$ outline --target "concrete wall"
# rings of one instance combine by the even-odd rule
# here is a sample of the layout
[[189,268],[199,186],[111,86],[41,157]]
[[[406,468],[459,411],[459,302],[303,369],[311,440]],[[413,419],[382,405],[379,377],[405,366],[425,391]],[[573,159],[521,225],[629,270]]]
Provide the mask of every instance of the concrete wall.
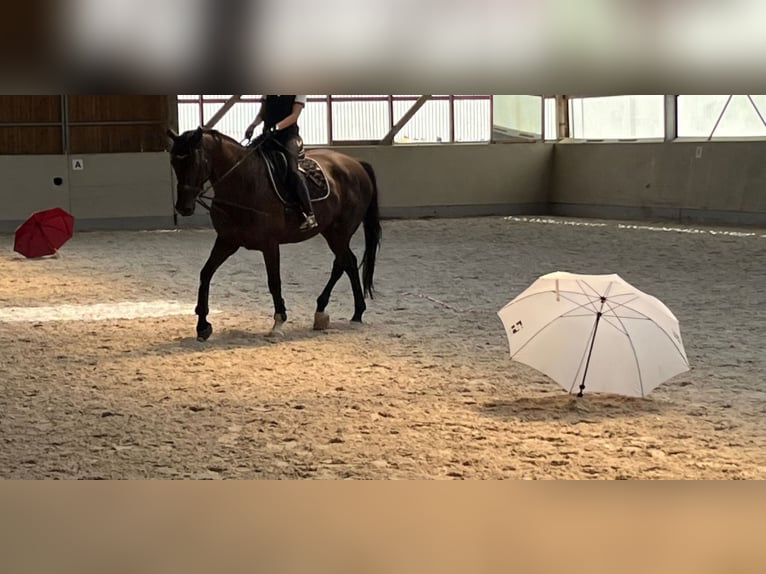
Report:
[[635,219],[672,219],[676,221],[737,224],[766,224],[766,141],[750,141],[746,142],[677,142],[655,143],[562,143],[555,146],[551,194],[551,213],[559,215]]
[[[551,144],[523,143],[494,145],[480,144],[389,146],[350,146],[333,148],[356,158],[370,162],[375,170],[379,188],[381,215],[386,218],[405,217],[451,217],[475,215],[538,214],[546,213],[547,208],[553,148]],[[188,218],[178,218],[178,226],[185,227],[209,225],[209,216],[199,209],[197,214]]]
[[441,217],[475,215],[499,215],[521,213],[545,213],[548,200],[553,146],[549,144],[525,143],[489,145],[463,144],[451,145],[375,146],[336,148],[358,159],[368,161],[375,169],[380,191],[381,214],[385,217],[417,217],[430,216]]
[[104,154],[77,156],[84,160],[85,170],[70,172],[70,183],[71,211],[82,228],[139,228],[165,228],[173,226],[173,186],[168,154],[163,152],[132,154]]
[[[157,153],[36,156],[0,156],[0,232],[10,232],[34,211],[57,206],[65,208],[75,216],[75,229],[140,229],[172,227],[174,223],[171,172],[167,153]],[[73,170],[73,160],[81,160],[83,170]],[[61,185],[54,184],[54,178],[60,178]]]
[[[375,169],[380,190],[381,213],[385,217],[438,217],[524,213],[544,213],[547,205],[553,147],[549,144],[525,144],[494,145],[370,146],[336,148],[350,155],[370,162]],[[0,181],[0,231],[11,231],[33,211],[59,205],[69,210],[76,217],[76,229],[120,228],[127,229],[172,227],[174,223],[173,208],[174,183],[167,153],[143,153],[139,154],[106,154],[67,156],[0,156],[0,167],[3,177]],[[209,217],[203,212],[191,218],[177,218],[182,226],[209,225]],[[72,162],[76,159],[82,160],[84,170],[73,170]],[[60,177],[63,183],[56,187],[52,182],[54,177]]]
[[[34,211],[55,207],[70,209],[70,199],[67,156],[59,155],[12,156],[0,155],[0,232],[11,231]],[[60,178],[60,184],[56,186],[56,178]]]
[[[381,211],[384,217],[412,217],[551,213],[570,216],[655,219],[698,222],[766,225],[766,141],[743,142],[703,142],[645,143],[479,144],[345,147],[336,149],[372,163],[379,179]],[[166,152],[134,154],[106,154],[75,156],[0,156],[0,232],[10,232],[33,211],[55,206],[65,207],[76,216],[76,229],[115,228],[167,228],[173,226],[173,177]],[[209,225],[207,214],[177,221],[183,225]],[[84,170],[72,170],[72,159],[83,159]]]

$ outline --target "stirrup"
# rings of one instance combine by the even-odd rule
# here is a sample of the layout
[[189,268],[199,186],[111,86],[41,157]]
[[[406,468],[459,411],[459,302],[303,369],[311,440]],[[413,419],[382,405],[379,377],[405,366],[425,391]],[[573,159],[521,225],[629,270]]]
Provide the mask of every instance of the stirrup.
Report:
[[299,229],[303,230],[307,230],[315,228],[318,226],[316,219],[314,214],[309,214],[306,218],[304,222],[300,225]]

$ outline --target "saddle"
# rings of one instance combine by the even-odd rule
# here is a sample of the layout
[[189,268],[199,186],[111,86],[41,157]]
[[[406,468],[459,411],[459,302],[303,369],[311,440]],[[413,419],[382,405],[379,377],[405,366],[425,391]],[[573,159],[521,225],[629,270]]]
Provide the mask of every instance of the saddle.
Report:
[[[272,141],[265,142],[257,149],[264,160],[272,185],[277,196],[286,208],[295,208],[299,206],[295,191],[288,184],[288,163],[286,154],[281,145]],[[302,146],[301,147],[298,159],[298,169],[304,176],[312,203],[323,201],[329,196],[329,182],[324,171],[318,162],[306,156]]]

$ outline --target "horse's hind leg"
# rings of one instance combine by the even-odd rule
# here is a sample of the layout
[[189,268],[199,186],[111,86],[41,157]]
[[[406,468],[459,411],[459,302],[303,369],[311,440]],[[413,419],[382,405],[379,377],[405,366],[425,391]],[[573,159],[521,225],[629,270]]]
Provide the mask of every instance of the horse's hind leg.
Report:
[[340,268],[341,272],[345,272],[348,276],[351,284],[354,300],[354,313],[351,321],[361,323],[362,321],[362,315],[366,309],[363,291],[360,278],[357,259],[347,242],[343,248],[336,251],[336,262],[333,268],[333,275],[330,282],[334,285],[332,279],[335,277],[336,265]]
[[358,262],[356,257],[349,247],[347,247],[345,255],[343,259],[344,269],[350,280],[354,299],[354,314],[351,320],[353,322],[361,323],[363,314],[366,308],[363,289],[361,283],[358,266]]
[[350,247],[350,238],[345,236],[339,237],[332,235],[325,235],[326,239],[330,248],[335,255],[330,278],[327,284],[317,300],[317,310],[315,316],[314,329],[319,330],[326,329],[329,325],[329,316],[324,312],[329,301],[332,290],[344,272],[348,275],[351,283],[355,307],[354,314],[351,321],[361,323],[363,314],[366,309],[363,291],[359,274],[357,259]]
[[334,260],[330,277],[324,289],[317,299],[317,306],[315,314],[314,330],[326,330],[329,326],[329,316],[325,311],[329,301],[331,293],[337,282],[343,274],[344,268],[337,254]]
[[232,255],[238,250],[238,246],[225,241],[218,237],[215,242],[208,259],[200,272],[200,283],[198,293],[198,301],[194,312],[198,315],[197,332],[197,337],[198,341],[204,341],[208,339],[212,333],[212,326],[206,319],[209,312],[209,292],[211,279],[218,268]]

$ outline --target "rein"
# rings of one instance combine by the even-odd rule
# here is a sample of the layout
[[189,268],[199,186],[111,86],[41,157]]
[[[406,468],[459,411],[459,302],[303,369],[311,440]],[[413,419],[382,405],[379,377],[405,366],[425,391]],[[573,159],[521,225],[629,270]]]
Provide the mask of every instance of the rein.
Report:
[[[218,206],[212,204],[213,200],[217,203],[249,211],[268,216],[272,216],[270,213],[247,206],[242,205],[219,198],[212,197],[206,194],[229,175],[263,145],[267,138],[262,136],[262,139],[252,146],[248,152],[219,178],[214,183],[208,180],[208,188],[203,187],[202,191],[194,201],[211,212],[214,207],[217,207],[219,211],[226,215],[226,211]],[[209,200],[211,203],[209,204],[202,200]]]

